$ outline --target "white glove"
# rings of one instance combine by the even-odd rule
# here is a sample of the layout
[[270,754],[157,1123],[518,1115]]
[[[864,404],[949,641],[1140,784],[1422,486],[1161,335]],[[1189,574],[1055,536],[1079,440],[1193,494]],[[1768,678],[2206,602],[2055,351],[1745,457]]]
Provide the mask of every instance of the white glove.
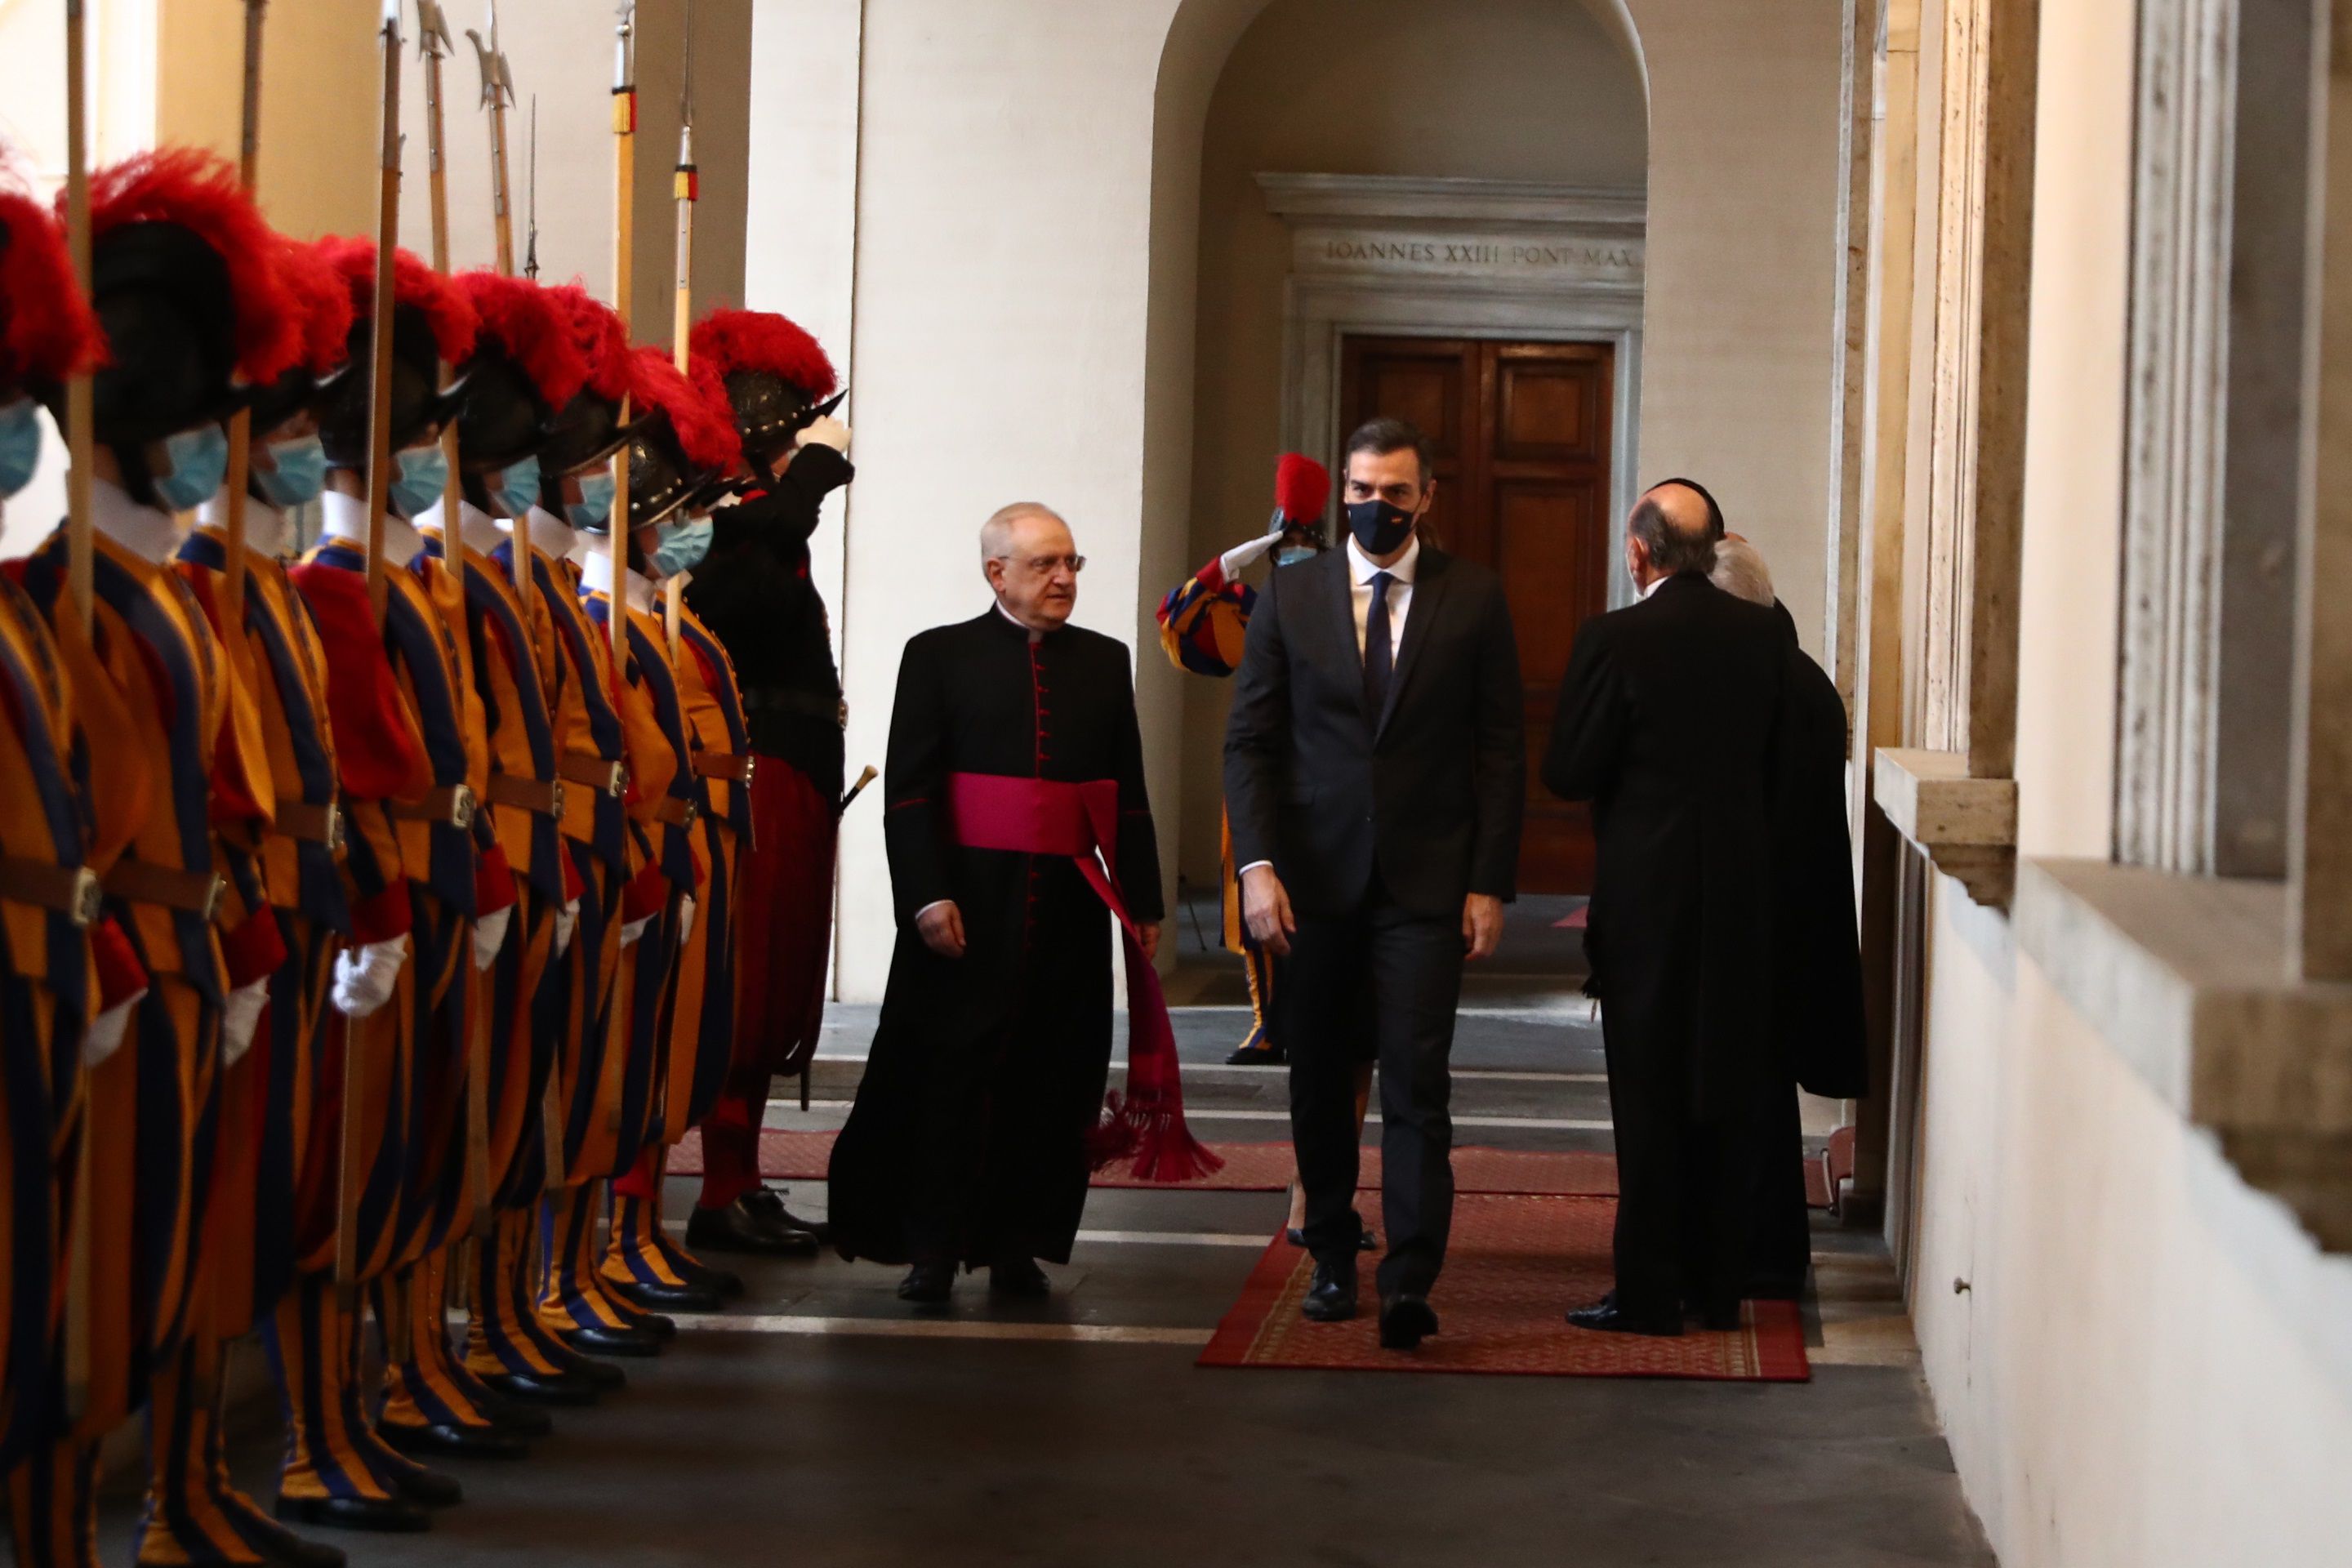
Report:
[[131,1014],[149,993],[145,986],[93,1018],[85,1034],[81,1055],[85,1067],[93,1068],[102,1064],[119,1049],[124,1039]]
[[802,430],[797,439],[797,446],[803,447],[813,445],[824,445],[845,455],[851,444],[851,430],[845,423],[830,416],[818,416]]
[[510,905],[481,918],[476,923],[473,942],[475,964],[478,971],[484,971],[492,966],[504,944],[512,920],[512,909]]
[[235,1066],[250,1048],[268,999],[268,978],[265,977],[230,993],[225,1002],[221,1028],[221,1043],[224,1066]]
[[642,937],[646,927],[651,923],[651,916],[625,922],[621,931],[620,944],[624,949],[634,944]]
[[337,953],[331,997],[336,1009],[351,1018],[362,1018],[375,1013],[392,998],[399,972],[408,955],[408,938],[404,935]]
[[1236,580],[1246,568],[1272,551],[1282,538],[1284,530],[1279,524],[1265,536],[1252,540],[1225,552],[1220,559],[1222,572],[1229,582]]
[[554,916],[553,955],[560,958],[566,952],[574,934],[579,917],[580,902],[576,899],[566,902]]
[[690,939],[696,914],[696,901],[691,896],[681,897],[679,908],[679,933],[678,940],[681,947]]

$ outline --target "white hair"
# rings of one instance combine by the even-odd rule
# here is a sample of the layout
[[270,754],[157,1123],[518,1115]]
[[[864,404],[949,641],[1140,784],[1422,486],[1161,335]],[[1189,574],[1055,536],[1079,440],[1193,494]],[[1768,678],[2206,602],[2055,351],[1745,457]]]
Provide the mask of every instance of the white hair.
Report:
[[1013,525],[1025,517],[1044,516],[1067,528],[1066,520],[1043,503],[1033,501],[1018,501],[1001,508],[985,521],[980,532],[981,552],[982,563],[1008,558],[1013,541]]
[[1776,595],[1769,568],[1760,553],[1747,541],[1727,538],[1716,542],[1716,562],[1709,577],[1715,586],[1737,597],[1768,608],[1776,602]]

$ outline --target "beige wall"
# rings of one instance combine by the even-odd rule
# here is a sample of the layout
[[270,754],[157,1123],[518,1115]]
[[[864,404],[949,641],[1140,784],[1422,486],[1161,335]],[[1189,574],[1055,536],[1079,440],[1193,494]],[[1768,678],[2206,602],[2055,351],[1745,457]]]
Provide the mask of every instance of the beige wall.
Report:
[[[1191,522],[1179,575],[1265,528],[1280,431],[1284,293],[1290,268],[1289,229],[1269,212],[1253,176],[1262,172],[1453,176],[1546,181],[1639,191],[1646,174],[1646,114],[1641,74],[1618,37],[1583,8],[1554,0],[1478,0],[1437,11],[1414,0],[1275,0],[1235,45],[1210,102],[1201,159]],[[1231,684],[1208,679],[1184,680],[1181,866],[1191,879],[1212,886],[1218,873],[1221,744]]]
[[[1975,906],[1948,879],[1933,890],[1925,1075],[1924,1200],[1914,1313],[1926,1368],[1967,1492],[2007,1568],[2171,1568],[2336,1563],[2352,1531],[2352,1260],[2321,1258],[2282,1206],[2244,1186],[2205,1135],[2189,1131],[2012,944],[2006,918]],[[2081,0],[2043,34],[2037,169],[2018,753],[2022,854],[2105,857],[2109,847],[2134,37],[2132,0]]]

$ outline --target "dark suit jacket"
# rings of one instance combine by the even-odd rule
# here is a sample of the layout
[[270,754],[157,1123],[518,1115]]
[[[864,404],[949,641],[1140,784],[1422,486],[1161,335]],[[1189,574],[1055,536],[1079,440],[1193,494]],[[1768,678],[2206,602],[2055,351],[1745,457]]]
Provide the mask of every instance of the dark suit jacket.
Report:
[[1832,679],[1799,647],[1792,621],[1785,629],[1789,662],[1776,805],[1774,959],[1774,1016],[1780,1057],[1798,1083],[1827,1098],[1862,1098],[1868,1089],[1866,1033],[1846,795],[1848,715]]
[[1592,803],[1599,856],[1586,940],[1593,989],[1608,1011],[1612,1058],[1638,1062],[1706,1118],[1731,1114],[1774,1061],[1769,949],[1781,710],[1788,674],[1788,645],[1774,612],[1740,601],[1695,574],[1670,579],[1644,601],[1586,621],[1576,640],[1542,776],[1557,795]]
[[1496,574],[1424,545],[1383,714],[1368,713],[1354,627],[1349,552],[1343,548],[1276,573],[1250,621],[1225,742],[1224,784],[1236,867],[1271,860],[1300,914],[1347,912],[1362,903],[1376,868],[1391,898],[1416,914],[1456,916],[1469,892],[1513,898],[1526,787],[1523,697],[1517,647],[1503,587]]

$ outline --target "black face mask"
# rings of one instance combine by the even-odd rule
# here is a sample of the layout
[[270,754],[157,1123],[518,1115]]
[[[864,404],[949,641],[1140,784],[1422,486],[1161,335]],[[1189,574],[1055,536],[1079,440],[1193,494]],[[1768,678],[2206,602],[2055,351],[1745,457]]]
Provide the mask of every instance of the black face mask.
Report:
[[1367,554],[1376,557],[1388,554],[1402,545],[1412,530],[1415,515],[1384,500],[1376,498],[1349,504],[1346,510],[1349,528],[1356,541]]

